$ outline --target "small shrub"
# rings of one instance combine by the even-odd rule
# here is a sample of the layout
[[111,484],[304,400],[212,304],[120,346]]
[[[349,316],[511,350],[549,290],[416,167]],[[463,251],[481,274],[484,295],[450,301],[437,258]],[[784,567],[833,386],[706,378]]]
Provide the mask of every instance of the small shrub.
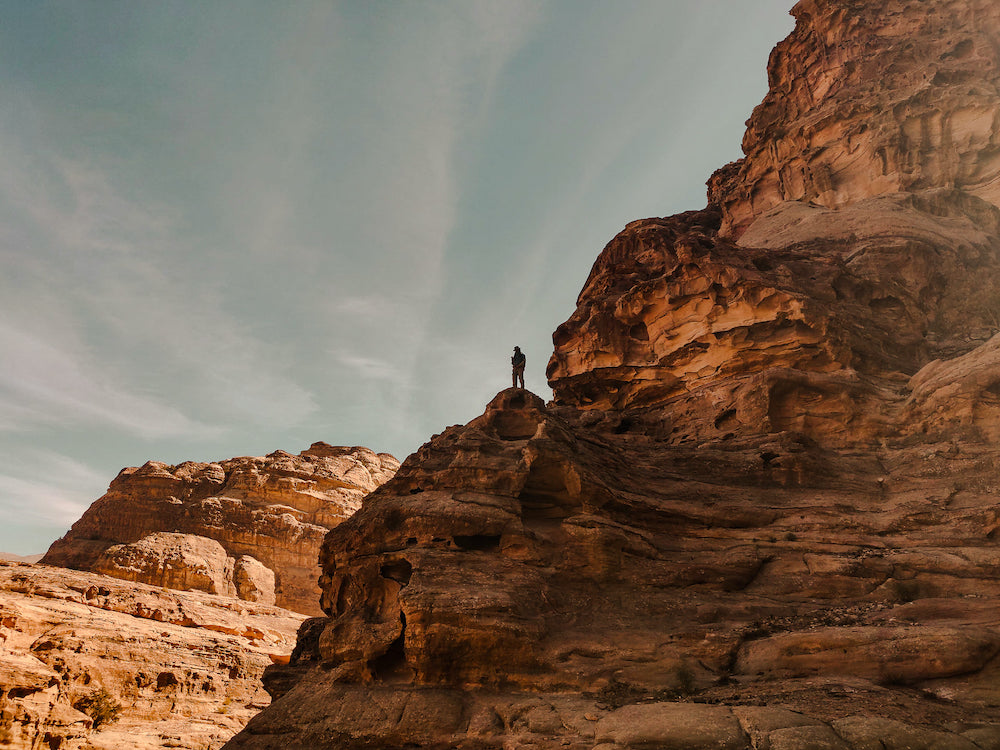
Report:
[[105,688],[100,688],[92,691],[80,699],[74,704],[74,708],[90,716],[95,730],[104,725],[114,723],[118,718],[123,708]]
[[694,693],[695,681],[695,675],[688,661],[682,660],[675,669],[679,694],[682,696],[688,696]]

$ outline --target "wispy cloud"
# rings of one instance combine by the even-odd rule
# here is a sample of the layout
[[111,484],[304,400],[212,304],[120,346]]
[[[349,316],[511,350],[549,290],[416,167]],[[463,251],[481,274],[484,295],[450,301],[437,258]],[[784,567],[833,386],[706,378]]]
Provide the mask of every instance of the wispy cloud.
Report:
[[389,361],[370,356],[354,354],[341,353],[336,356],[340,363],[351,370],[355,371],[357,379],[364,380],[376,380],[387,381],[402,386],[407,385],[407,374]]
[[[398,19],[384,41],[387,54],[372,73],[371,87],[380,94],[369,113],[371,128],[363,143],[371,156],[364,184],[357,186],[369,198],[359,204],[359,225],[366,228],[368,245],[380,249],[386,266],[384,282],[408,295],[406,310],[397,319],[403,332],[392,344],[394,368],[413,377],[427,343],[435,304],[444,292],[446,256],[450,248],[464,187],[462,183],[464,160],[488,122],[499,78],[541,20],[537,2],[488,3],[453,2],[435,5],[433,13],[425,13],[427,6],[397,6],[414,13]],[[400,392],[394,409],[405,422],[409,417],[409,392]]]
[[9,236],[0,247],[0,256],[26,269],[26,280],[0,279],[0,309],[6,322],[0,328],[5,364],[0,377],[0,398],[10,403],[0,411],[23,418],[27,410],[36,421],[68,418],[115,426],[145,437],[181,436],[206,437],[221,429],[183,414],[197,408],[213,420],[240,419],[295,422],[316,409],[313,395],[288,375],[289,365],[244,323],[226,311],[225,279],[199,273],[199,253],[180,238],[170,209],[122,193],[105,170],[92,163],[32,148],[30,135],[0,131],[0,201],[26,225],[17,246]]
[[0,413],[11,422],[0,422],[0,430],[7,431],[40,424],[70,424],[83,422],[120,429],[143,439],[175,436],[198,437],[211,433],[214,429],[187,417],[176,409],[146,397],[131,393],[113,375],[86,361],[80,355],[61,350],[44,340],[0,322],[0,349],[4,354],[5,365],[0,371]]
[[74,523],[92,502],[102,494],[112,478],[89,466],[59,453],[27,447],[12,449],[0,464],[0,533],[0,550],[24,554],[42,552],[53,535],[61,533]]

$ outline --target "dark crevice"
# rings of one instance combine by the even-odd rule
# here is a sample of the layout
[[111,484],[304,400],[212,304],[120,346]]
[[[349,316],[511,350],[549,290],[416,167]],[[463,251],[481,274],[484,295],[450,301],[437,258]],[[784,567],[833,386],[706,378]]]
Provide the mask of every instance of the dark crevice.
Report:
[[405,614],[401,611],[400,616],[401,628],[399,636],[393,641],[384,653],[370,660],[368,666],[373,678],[385,682],[396,682],[411,679],[412,671],[406,664],[405,644],[406,622]]
[[521,494],[518,498],[521,504],[523,521],[530,524],[534,520],[547,521],[566,518],[577,504],[567,488],[566,467],[559,461],[543,457],[533,462]]
[[634,422],[633,418],[629,417],[623,417],[615,427],[613,432],[616,434],[621,434],[625,433],[633,426]]
[[348,590],[347,579],[341,579],[335,598],[334,596],[335,604],[334,613],[339,616],[345,612],[349,606],[348,595]]
[[638,323],[630,327],[629,332],[630,337],[636,340],[643,341],[649,341],[649,336],[647,326],[643,323]]
[[735,419],[736,413],[736,409],[727,409],[717,416],[714,421],[714,425],[719,430],[723,425],[727,425]]
[[455,543],[460,549],[472,551],[498,551],[500,543],[500,535],[480,535],[455,535],[453,538]]

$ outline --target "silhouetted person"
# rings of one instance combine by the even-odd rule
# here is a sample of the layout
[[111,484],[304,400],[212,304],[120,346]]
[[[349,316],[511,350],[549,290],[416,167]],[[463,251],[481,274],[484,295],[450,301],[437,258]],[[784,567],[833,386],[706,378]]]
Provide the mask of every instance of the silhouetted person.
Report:
[[[517,387],[524,388],[524,372],[526,361],[526,357],[521,351],[519,347],[515,346],[513,355],[511,359],[512,367],[512,373],[513,387]],[[520,386],[517,385],[520,381]]]

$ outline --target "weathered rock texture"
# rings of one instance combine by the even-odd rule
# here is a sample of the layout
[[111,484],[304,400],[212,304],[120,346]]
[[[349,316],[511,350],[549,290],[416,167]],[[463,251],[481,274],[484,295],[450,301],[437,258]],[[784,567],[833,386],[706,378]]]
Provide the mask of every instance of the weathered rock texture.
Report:
[[96,571],[128,580],[172,588],[198,590],[272,604],[305,613],[318,613],[317,558],[324,534],[356,510],[363,496],[390,478],[399,465],[392,456],[357,447],[349,448],[317,443],[296,457],[280,450],[265,457],[247,457],[212,463],[185,462],[175,467],[151,461],[141,467],[122,470],[105,495],[94,503],[65,536],[54,543],[43,559],[44,564]]
[[745,159],[713,177],[706,210],[630,224],[599,256],[571,318],[556,331],[548,374],[556,398],[548,406],[527,391],[504,390],[477,419],[433,437],[323,543],[323,617],[305,624],[290,663],[268,670],[274,701],[227,748],[727,748],[746,750],[1000,748],[1000,506],[1000,313],[1000,210],[995,203],[1000,4],[978,0],[803,1],[796,6],[797,29],[770,59],[771,93],[749,122]]
[[1000,77],[1000,49],[996,46],[995,0],[954,0],[925,2],[902,0],[801,0],[792,11],[797,20],[795,31],[773,51],[768,70],[770,92],[749,120],[742,145],[747,157],[718,171],[710,181],[709,200],[723,208],[723,235],[738,234],[757,217],[783,201],[805,201],[832,208],[877,195],[953,186],[1000,207],[1000,103],[996,97]]
[[[672,443],[794,430],[836,446],[878,440],[897,419],[898,400],[907,397],[907,379],[933,359],[948,359],[988,339],[1000,324],[1000,267],[996,260],[1000,210],[958,190],[936,189],[917,194],[896,194],[869,199],[837,211],[788,202],[761,216],[736,245],[716,235],[720,215],[714,209],[631,223],[601,254],[579,299],[576,312],[554,333],[555,351],[547,369],[557,402],[643,423],[645,430]],[[917,426],[902,422],[900,430]]]
[[[0,746],[13,749],[58,748],[62,750],[151,750],[158,748],[218,749],[270,698],[260,685],[264,668],[276,661],[288,661],[297,628],[305,617],[286,610],[195,592],[169,591],[91,573],[0,562]],[[80,710],[83,699],[102,689],[122,708],[117,721],[93,729],[93,718]]]

